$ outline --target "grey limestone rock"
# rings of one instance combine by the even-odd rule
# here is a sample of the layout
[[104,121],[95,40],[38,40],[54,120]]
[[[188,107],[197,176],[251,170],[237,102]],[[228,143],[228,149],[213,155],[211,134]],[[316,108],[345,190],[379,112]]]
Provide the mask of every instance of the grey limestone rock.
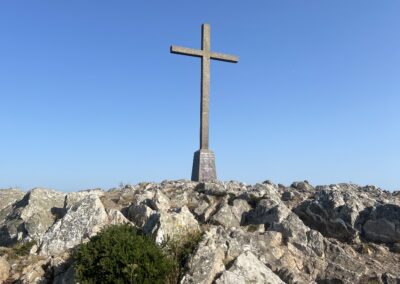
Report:
[[14,204],[15,202],[20,200],[25,196],[26,192],[24,192],[18,189],[10,188],[12,189],[0,189],[0,211],[9,206]]
[[47,263],[47,260],[38,260],[35,262],[31,263],[25,267],[23,269],[21,274],[22,274],[21,278],[19,279],[19,283],[24,284],[40,284],[45,283],[48,281],[45,277],[45,270],[44,268]]
[[219,206],[221,206],[221,201],[217,198],[219,197],[204,195],[206,194],[201,194],[200,198],[195,199],[196,204],[191,203],[190,206],[192,211],[196,218],[202,222],[207,222],[218,209]]
[[160,212],[156,212],[150,216],[143,228],[145,233],[155,235],[156,243],[161,244],[168,240],[172,240],[179,241],[185,238],[189,235],[198,233],[200,230],[199,224],[193,215],[186,206],[182,207]]
[[[24,195],[24,197],[16,202],[10,207],[10,205],[3,209],[0,216],[3,216],[3,220],[0,220],[0,245],[8,245],[23,239],[28,239],[40,242],[43,235],[54,222],[59,218],[61,218],[64,212],[63,210],[65,195],[57,191],[39,188],[35,188]],[[16,197],[18,197],[20,193],[16,192]]]
[[72,248],[86,240],[100,231],[102,227],[109,223],[108,215],[102,203],[97,195],[87,195],[77,203],[70,208],[62,219],[58,220],[45,234],[41,243],[40,250],[40,255],[55,255],[60,254],[67,250]]
[[135,225],[139,227],[143,227],[146,223],[150,217],[152,215],[156,212],[146,205],[142,203],[143,204],[133,204],[128,208],[127,213],[127,218],[132,221]]
[[211,222],[224,226],[225,228],[234,227],[239,227],[242,223],[243,215],[248,212],[251,208],[247,201],[242,199],[235,199],[230,206],[228,200],[225,200],[222,204],[217,213],[212,216]]
[[220,182],[216,181],[211,181],[213,182],[208,182],[200,183],[196,188],[196,189],[199,193],[203,193],[209,195],[220,196],[224,196],[228,194],[227,190],[224,184]]
[[64,207],[67,209],[71,208],[73,206],[79,202],[84,198],[89,195],[98,195],[96,196],[101,197],[105,194],[102,190],[98,189],[93,189],[95,190],[86,190],[75,192],[71,192],[65,195],[65,202]]
[[366,238],[372,241],[382,242],[389,243],[396,243],[400,242],[400,206],[392,204],[385,204],[376,206],[369,215],[366,221],[362,227],[363,232]]
[[[0,191],[0,240],[7,246],[17,241],[38,238],[38,256],[34,249],[26,258],[10,264],[10,277],[21,283],[40,281],[44,283],[74,283],[73,270],[68,258],[71,249],[86,241],[107,225],[129,223],[154,236],[159,244],[171,239],[185,241],[188,234],[202,232],[202,239],[189,259],[181,283],[270,283],[338,283],[396,283],[400,281],[399,224],[400,194],[387,192],[373,186],[360,186],[352,184],[340,184],[313,187],[307,181],[294,183],[288,187],[268,182],[251,185],[233,181],[200,183],[183,180],[158,183],[148,182],[115,188],[108,191],[94,190],[65,194],[44,190],[34,190],[28,194],[18,191]],[[0,248],[5,259],[10,248]],[[41,204],[44,199],[48,204]]]
[[184,284],[194,283],[205,284],[211,284],[219,273],[222,273],[225,269],[224,263],[225,255],[225,248],[221,246],[218,240],[215,239],[215,235],[217,234],[216,229],[213,229],[207,232],[206,232],[196,252],[189,261],[188,266],[188,272],[184,276],[181,283]]
[[317,230],[325,236],[335,238],[342,241],[348,241],[354,239],[359,233],[358,223],[360,214],[365,208],[375,205],[377,201],[364,192],[358,187],[354,185],[343,184],[335,185],[321,187],[317,187],[317,190],[312,199],[307,199],[293,210],[309,227]]
[[231,267],[223,272],[221,276],[214,282],[217,284],[229,284],[234,283],[241,284],[254,283],[277,284],[284,284],[284,282],[266,266],[251,252],[247,251],[238,256]]

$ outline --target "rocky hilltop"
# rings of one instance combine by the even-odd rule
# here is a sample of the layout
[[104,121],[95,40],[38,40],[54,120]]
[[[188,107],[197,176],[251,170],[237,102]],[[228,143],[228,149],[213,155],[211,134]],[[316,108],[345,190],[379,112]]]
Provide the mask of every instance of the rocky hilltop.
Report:
[[[238,182],[198,183],[180,180],[158,183],[142,183],[104,191],[98,189],[69,193],[65,193],[39,188],[24,192],[14,189],[0,190],[0,283],[75,283],[70,251],[109,224],[130,223],[149,234],[154,234],[157,242],[161,243],[167,239],[184,238],[189,232],[202,231],[202,239],[187,264],[186,273],[180,283],[400,283],[400,192],[388,192],[373,186],[360,186],[352,184],[338,184],[314,187],[307,182],[296,182],[288,187],[267,181],[256,185],[248,185]],[[29,243],[26,257],[12,257],[16,247],[20,248]]]

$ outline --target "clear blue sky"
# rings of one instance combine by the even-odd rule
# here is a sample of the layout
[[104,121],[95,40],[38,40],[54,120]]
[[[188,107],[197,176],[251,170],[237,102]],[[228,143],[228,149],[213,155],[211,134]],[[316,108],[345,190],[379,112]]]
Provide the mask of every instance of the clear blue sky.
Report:
[[16,186],[26,189],[41,186],[70,191],[96,187],[108,188],[123,183],[169,179],[190,178],[193,152],[198,150],[200,59],[170,54],[168,49],[171,44],[200,48],[201,23],[211,23],[211,48],[215,51],[239,55],[239,64],[211,62],[210,148],[216,153],[218,176],[223,180],[233,179],[253,183],[269,179],[277,183],[289,184],[293,181],[307,179],[315,185],[350,181],[361,184],[374,184],[390,190],[400,189],[400,6],[399,0],[377,1],[364,0],[308,1],[115,1],[49,1],[0,1],[0,188]]

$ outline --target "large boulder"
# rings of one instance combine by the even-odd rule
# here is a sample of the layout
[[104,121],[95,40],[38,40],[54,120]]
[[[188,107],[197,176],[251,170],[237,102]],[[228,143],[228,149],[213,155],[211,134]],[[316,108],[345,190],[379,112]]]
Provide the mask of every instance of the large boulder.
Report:
[[23,268],[20,279],[19,278],[19,283],[24,284],[40,284],[48,282],[48,281],[45,276],[46,271],[45,270],[45,266],[47,265],[48,261],[42,259],[29,264]]
[[225,269],[224,263],[225,255],[226,248],[221,245],[219,241],[216,237],[219,234],[215,228],[207,232],[206,232],[195,253],[190,259],[188,265],[188,271],[184,276],[181,282],[183,284],[195,283],[202,284],[211,284],[214,280],[218,274],[222,273]]
[[196,188],[197,192],[202,193],[209,195],[220,196],[224,196],[228,194],[227,188],[226,187],[224,183],[216,181],[212,181],[214,182],[210,182],[200,183]]
[[376,199],[370,196],[357,185],[339,184],[329,186],[317,187],[312,199],[307,199],[293,210],[303,221],[309,227],[319,231],[325,236],[335,238],[341,241],[352,241],[359,233],[358,219],[361,212],[366,208],[375,205]]
[[13,212],[14,208],[14,204],[21,200],[25,195],[27,193],[16,189],[2,189],[0,192],[0,246],[6,246],[11,244],[15,242],[18,234],[18,229],[17,231],[18,226],[12,226],[17,221],[11,222],[11,216]]
[[84,190],[76,192],[71,192],[65,195],[65,202],[64,206],[67,210],[73,206],[78,203],[83,199],[89,195],[96,195],[99,197],[105,196],[103,195],[105,194],[102,190],[98,189],[93,189],[89,190]]
[[145,225],[148,220],[155,212],[155,211],[150,208],[150,207],[143,203],[139,203],[141,204],[133,204],[128,208],[127,213],[127,218],[133,222],[136,226],[141,228]]
[[228,200],[225,200],[220,207],[220,208],[212,217],[210,222],[224,226],[225,228],[234,227],[239,227],[243,222],[243,218],[244,214],[250,211],[251,207],[246,200],[240,199],[234,199],[231,205],[230,205]]
[[63,210],[65,195],[62,193],[52,190],[39,188],[35,188],[29,192],[20,200],[14,203],[11,208],[9,206],[5,208],[6,213],[0,214],[1,215],[6,214],[0,222],[1,229],[0,230],[0,245],[9,245],[23,239],[34,240],[39,243],[43,235],[48,229],[57,219],[61,218],[64,212]]
[[0,189],[0,211],[9,206],[14,204],[15,202],[20,200],[25,196],[26,192],[24,192],[18,189],[12,188],[10,189]]
[[400,232],[396,227],[400,215],[398,212],[400,207],[397,196],[373,186],[367,186],[363,187],[352,184],[339,184],[327,186],[317,186],[315,194],[311,198],[306,200],[293,209],[293,210],[302,220],[307,226],[320,232],[325,236],[347,242],[355,240],[362,233],[368,240],[380,242],[386,242],[390,243],[400,240]]
[[307,248],[308,240],[307,233],[310,229],[288,208],[284,204],[277,195],[272,195],[270,196],[266,196],[260,200],[255,208],[244,215],[243,222],[244,225],[264,225],[265,229],[269,231],[276,231],[282,233],[284,237],[288,241],[295,243],[299,247]]
[[195,234],[200,232],[200,228],[197,221],[193,215],[186,206],[180,208],[176,208],[168,210],[155,211],[155,213],[150,216],[143,228],[144,232],[147,234],[151,234],[155,235],[156,243],[161,244],[169,240],[179,241],[184,240],[187,236]]
[[221,205],[223,201],[219,200],[220,198],[215,196],[211,196],[204,194],[200,194],[200,196],[192,202],[190,206],[193,213],[197,219],[201,222],[208,222],[209,220]]
[[251,252],[247,251],[238,256],[231,267],[227,270],[223,272],[221,276],[214,282],[217,284],[229,284],[233,283],[238,284],[257,283],[274,284],[285,284],[271,269],[266,266]]
[[[57,221],[46,233],[43,238],[40,248],[40,255],[56,255],[74,247],[87,240],[92,236],[96,234],[106,225],[116,223],[115,220],[121,220],[117,223],[122,223],[129,222],[121,215],[112,211],[107,213],[107,212],[97,194],[92,195],[87,195],[69,209],[63,218]],[[117,215],[118,218],[114,217]]]
[[365,236],[369,240],[378,242],[393,243],[400,242],[400,206],[392,204],[386,204],[382,205],[379,205],[372,210],[362,227],[363,232]]

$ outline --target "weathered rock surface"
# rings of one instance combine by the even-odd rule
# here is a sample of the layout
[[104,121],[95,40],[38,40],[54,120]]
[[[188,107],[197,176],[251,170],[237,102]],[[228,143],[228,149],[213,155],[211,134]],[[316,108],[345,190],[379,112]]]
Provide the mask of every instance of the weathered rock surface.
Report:
[[0,189],[0,210],[2,210],[7,207],[13,204],[17,201],[22,199],[25,195],[26,193],[17,189]]
[[382,205],[379,205],[372,209],[371,213],[366,217],[366,221],[362,226],[362,230],[366,238],[372,241],[391,243],[400,243],[400,206],[392,204],[386,204]]
[[[1,210],[0,215],[3,218],[0,221],[0,245],[8,245],[24,239],[40,242],[43,235],[56,219],[61,217],[63,213],[65,194],[52,190],[36,188],[25,194],[23,198],[19,200],[20,192],[16,192],[15,196],[18,197],[13,204],[11,198],[6,196],[7,200],[8,206]],[[10,195],[9,191],[6,195]],[[0,196],[4,196],[1,192]]]
[[5,258],[1,257],[0,258],[0,283],[8,279],[10,270],[11,269],[10,265]]
[[45,268],[44,268],[48,261],[44,260],[39,260],[29,265],[25,266],[22,271],[19,281],[24,284],[39,284],[44,282],[45,280],[44,276],[45,272]]
[[219,243],[215,241],[214,236],[216,232],[216,228],[210,229],[212,230],[206,232],[197,250],[195,255],[191,258],[188,264],[189,271],[184,277],[182,283],[199,283],[208,284],[212,283],[218,274],[222,273],[225,269],[224,263],[225,255],[225,249],[221,247]]
[[46,233],[43,237],[40,248],[40,255],[55,255],[60,254],[76,246],[96,234],[106,225],[111,224],[125,223],[129,221],[119,213],[112,211],[108,214],[98,196],[94,194],[85,196],[72,206],[68,210],[63,218],[57,221]]
[[226,284],[235,283],[239,284],[254,283],[279,284],[285,284],[271,269],[267,267],[255,256],[251,252],[247,251],[238,256],[231,267],[223,272],[221,276],[214,282],[217,284]]
[[350,241],[359,236],[360,234],[367,239],[378,242],[394,243],[400,240],[400,207],[398,198],[396,196],[372,186],[360,187],[356,185],[348,184],[340,184],[336,185],[324,186],[317,187],[314,195],[297,206],[294,211],[303,221],[309,227],[319,231],[325,236],[335,238],[342,241]]
[[200,232],[200,228],[197,221],[187,207],[185,206],[179,208],[171,209],[167,211],[162,211],[151,216],[148,222],[143,226],[144,231],[149,234],[155,234],[156,238],[156,243],[161,244],[168,240],[179,240],[195,233]]
[[339,184],[314,187],[307,181],[293,183],[289,186],[276,185],[269,181],[254,185],[248,185],[238,182],[222,182],[202,183],[180,180],[158,183],[142,183],[104,191],[99,189],[65,194],[45,189],[35,189],[27,193],[16,190],[0,190],[0,246],[10,246],[14,243],[35,240],[37,244],[26,258],[9,261],[7,251],[0,259],[0,279],[6,277],[20,283],[75,283],[69,251],[99,232],[104,227],[112,224],[129,223],[149,234],[153,234],[159,245],[169,239],[183,240],[193,233],[202,232],[202,239],[189,259],[181,283],[390,283],[400,283],[400,193],[384,191],[373,186],[360,186],[352,184]]
[[243,222],[243,218],[244,214],[251,210],[251,206],[245,200],[241,199],[235,199],[230,206],[228,200],[224,201],[220,206],[219,210],[215,213],[211,219],[211,222],[215,224],[220,225],[226,228],[235,227],[239,227]]

